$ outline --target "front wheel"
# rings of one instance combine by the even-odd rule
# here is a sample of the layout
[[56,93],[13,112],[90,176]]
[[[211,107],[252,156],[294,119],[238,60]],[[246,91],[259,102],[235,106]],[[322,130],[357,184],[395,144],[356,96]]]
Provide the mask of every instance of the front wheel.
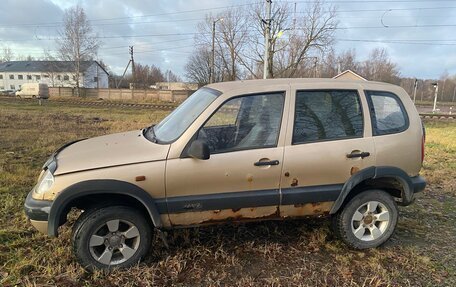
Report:
[[333,228],[336,233],[346,244],[355,249],[375,248],[386,242],[394,232],[397,224],[398,216],[398,210],[397,205],[393,198],[387,193],[381,190],[367,190],[353,197],[345,206],[342,211],[338,212],[333,218]]
[[123,268],[131,266],[138,263],[147,253],[151,245],[152,235],[151,227],[143,214],[125,206],[112,206],[108,207],[97,208],[84,212],[77,221],[73,228],[73,249],[78,260],[84,268],[91,270],[98,269],[109,269],[115,267]]

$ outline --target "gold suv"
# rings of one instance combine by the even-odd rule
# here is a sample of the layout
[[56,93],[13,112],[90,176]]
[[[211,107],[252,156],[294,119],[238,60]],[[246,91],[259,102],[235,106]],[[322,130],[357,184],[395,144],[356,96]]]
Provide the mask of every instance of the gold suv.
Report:
[[332,220],[335,233],[351,247],[359,249],[377,247],[389,239],[395,230],[398,218],[398,205],[407,205],[413,202],[414,194],[425,189],[425,180],[419,176],[424,154],[424,129],[419,116],[408,94],[400,87],[378,82],[319,79],[274,79],[217,83],[201,88],[158,124],[139,130],[92,138],[66,144],[54,153],[45,164],[37,183],[26,199],[25,210],[33,226],[40,231],[56,237],[60,226],[66,222],[68,212],[74,207],[83,211],[73,227],[73,248],[80,263],[88,269],[132,266],[148,253],[153,233],[168,229],[237,221],[266,220],[328,215]]

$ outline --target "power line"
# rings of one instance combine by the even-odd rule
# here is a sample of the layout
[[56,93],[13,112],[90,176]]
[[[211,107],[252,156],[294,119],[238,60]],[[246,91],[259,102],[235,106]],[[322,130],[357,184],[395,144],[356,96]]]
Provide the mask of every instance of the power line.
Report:
[[424,42],[420,42],[416,41],[416,42],[405,40],[378,40],[358,39],[342,39],[338,38],[337,41],[350,42],[358,42],[375,43],[379,43],[398,44],[419,45],[443,46],[456,46],[456,43],[442,43]]
[[[262,2],[255,2],[257,3],[240,4],[236,5],[222,6],[218,7],[206,8],[187,10],[171,12],[151,14],[135,16],[116,17],[112,18],[89,19],[90,22],[107,21],[117,20],[142,18],[162,16],[181,14],[207,11],[232,8],[254,5]],[[62,24],[64,21],[58,21],[54,22],[50,22],[32,23],[14,24],[17,26],[38,26],[56,24],[54,25]]]

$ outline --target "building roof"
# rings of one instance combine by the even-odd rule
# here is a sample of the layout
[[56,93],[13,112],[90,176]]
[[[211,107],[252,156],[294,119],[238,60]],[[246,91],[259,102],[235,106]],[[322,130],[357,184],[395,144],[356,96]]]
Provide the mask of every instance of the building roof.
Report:
[[[75,69],[75,61],[9,61],[7,62],[0,63],[0,72],[57,72],[55,73],[64,72],[73,72]],[[80,71],[82,72],[86,71],[94,62],[98,65],[108,74],[104,68],[96,61],[80,61]]]
[[345,70],[345,71],[340,73],[332,78],[335,79],[341,79],[345,80],[345,79],[349,80],[360,79],[358,80],[368,81],[365,78],[350,70]]
[[341,86],[341,83],[352,84],[366,86],[395,86],[387,83],[371,81],[348,80],[340,81],[339,79],[319,78],[278,78],[276,79],[267,79],[249,80],[245,80],[226,82],[221,82],[207,85],[206,87],[212,88],[220,91],[225,92],[239,89],[258,88],[273,88],[280,85],[301,85],[299,84],[310,85],[316,87],[319,85],[328,87],[337,88]]

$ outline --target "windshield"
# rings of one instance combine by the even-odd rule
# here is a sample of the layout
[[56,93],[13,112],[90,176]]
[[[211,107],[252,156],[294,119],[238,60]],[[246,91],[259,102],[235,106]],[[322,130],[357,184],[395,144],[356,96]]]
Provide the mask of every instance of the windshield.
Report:
[[181,136],[184,132],[205,109],[222,93],[218,91],[208,88],[201,88],[194,93],[171,113],[158,124],[152,128],[151,127],[147,133],[147,138],[151,140],[155,139],[155,141],[162,142],[170,142],[174,141]]

